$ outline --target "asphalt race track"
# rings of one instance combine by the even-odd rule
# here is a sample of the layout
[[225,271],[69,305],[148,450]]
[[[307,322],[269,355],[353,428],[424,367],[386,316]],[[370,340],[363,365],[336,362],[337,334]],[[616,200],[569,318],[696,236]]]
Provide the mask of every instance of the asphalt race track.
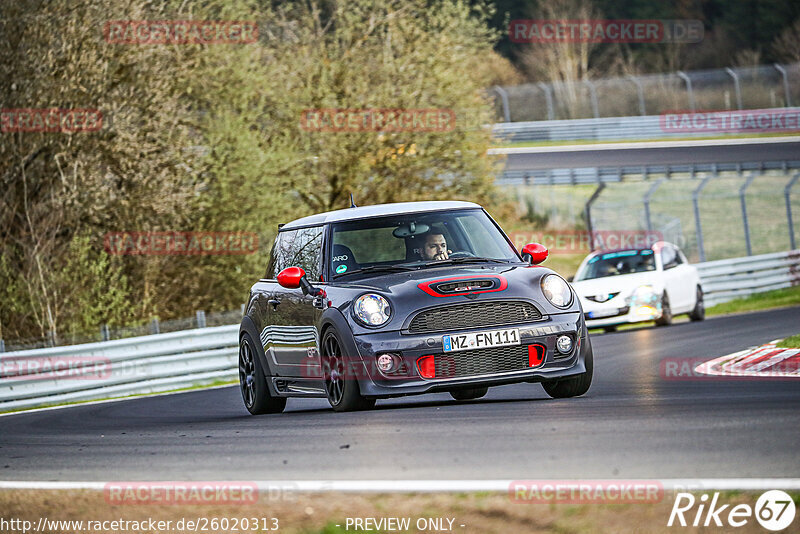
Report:
[[505,170],[532,170],[556,168],[603,167],[654,165],[749,162],[795,160],[800,159],[800,141],[733,145],[647,148],[645,142],[643,147],[605,150],[580,147],[573,151],[512,154],[507,155]]
[[134,480],[443,479],[800,477],[800,381],[663,380],[658,363],[667,358],[713,358],[800,331],[800,306],[795,308],[711,319],[707,321],[594,336],[596,375],[592,388],[584,398],[551,401],[537,383],[495,388],[482,400],[458,404],[445,394],[380,401],[372,412],[336,414],[321,400],[290,399],[285,414],[252,417],[244,410],[238,388],[234,387],[0,417],[0,480]]

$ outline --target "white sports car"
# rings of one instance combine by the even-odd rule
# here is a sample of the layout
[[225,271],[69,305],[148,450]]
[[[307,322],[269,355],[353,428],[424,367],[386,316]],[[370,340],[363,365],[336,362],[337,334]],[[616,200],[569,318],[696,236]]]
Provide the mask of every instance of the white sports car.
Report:
[[692,321],[704,320],[705,314],[702,286],[696,268],[689,264],[685,256],[675,245],[659,241],[650,248],[596,251],[587,256],[580,265],[572,285],[580,299],[588,328],[603,328],[607,331],[612,331],[621,324],[655,320],[657,326],[670,325],[674,315],[688,313]]

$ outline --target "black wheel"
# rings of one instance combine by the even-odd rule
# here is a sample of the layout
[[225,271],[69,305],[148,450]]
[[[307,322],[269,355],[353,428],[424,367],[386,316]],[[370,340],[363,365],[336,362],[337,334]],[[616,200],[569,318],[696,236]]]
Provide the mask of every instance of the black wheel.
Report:
[[[542,385],[546,393],[553,398],[566,398],[578,396],[585,394],[591,386],[593,374],[593,352],[590,344],[585,361],[586,371],[576,376],[554,381],[542,382]],[[589,342],[587,337],[587,344]]]
[[327,397],[334,411],[340,412],[369,409],[375,405],[375,399],[367,399],[360,394],[358,382],[347,358],[342,349],[342,345],[338,336],[334,329],[330,328],[325,333],[322,340],[321,356],[323,376]]
[[705,311],[704,298],[703,294],[702,289],[698,286],[696,290],[696,303],[694,309],[690,312],[689,317],[691,321],[701,321],[705,319]]
[[607,326],[603,327],[604,332],[607,333],[616,332],[618,327],[616,326],[618,325],[613,325],[611,326]]
[[257,356],[255,347],[249,335],[245,333],[240,340],[239,361],[239,381],[244,403],[249,412],[254,415],[283,412],[286,404],[286,398],[271,396],[266,382],[266,378]]
[[662,316],[655,321],[656,326],[668,326],[672,324],[672,320],[673,318],[668,297],[666,290],[663,295],[661,300],[662,312]]
[[460,401],[465,400],[471,400],[480,398],[486,395],[488,391],[488,387],[483,387],[481,388],[476,388],[456,390],[449,392],[453,399]]

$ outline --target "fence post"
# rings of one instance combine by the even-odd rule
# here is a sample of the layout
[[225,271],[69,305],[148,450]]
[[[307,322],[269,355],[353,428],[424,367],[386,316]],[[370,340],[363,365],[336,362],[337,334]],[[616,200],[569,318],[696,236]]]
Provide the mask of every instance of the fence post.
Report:
[[752,256],[752,251],[748,220],[746,206],[746,201],[745,197],[747,188],[757,176],[754,172],[748,178],[744,184],[740,187],[739,192],[742,214],[743,225],[744,227],[746,251],[748,256]]
[[595,118],[599,118],[599,108],[596,90],[595,85],[588,79],[584,79],[583,82],[589,89],[592,109],[594,119]]
[[681,78],[686,84],[689,101],[691,111],[696,111],[694,96],[693,92],[691,79],[689,77],[685,72],[681,71],[677,71],[677,76]]
[[5,343],[3,339],[0,339],[0,353],[5,352]]
[[726,67],[725,70],[732,78],[734,82],[734,86],[737,105],[738,110],[742,110],[743,108],[741,90],[739,77],[733,69]]
[[197,328],[205,328],[206,326],[206,318],[205,311],[203,310],[197,310],[196,313]]
[[663,178],[656,181],[649,189],[643,198],[646,226],[648,233],[652,233],[653,231],[651,220],[650,203],[652,197],[665,178]]
[[632,75],[628,75],[627,78],[629,79],[636,85],[640,112],[641,117],[642,116],[646,115],[646,108],[643,87],[641,83],[638,78]]
[[590,241],[590,250],[594,252],[594,238],[591,217],[591,206],[597,199],[606,186],[604,182],[601,182],[586,203],[584,210],[584,216]]
[[789,231],[790,243],[790,250],[796,250],[797,248],[795,239],[794,228],[791,205],[791,189],[800,177],[800,173],[796,173],[786,186],[784,192],[786,208],[787,219]]
[[540,82],[536,85],[543,90],[545,94],[547,110],[547,114],[548,120],[554,120],[555,116],[553,98],[552,91],[552,87],[542,82]]
[[157,317],[153,317],[151,321],[150,326],[150,330],[151,334],[159,334],[160,332],[160,328],[159,321]]
[[104,323],[104,324],[101,325],[101,340],[104,341],[109,341],[110,337],[108,325]]
[[787,73],[784,67],[777,63],[772,66],[781,74],[783,80],[783,84],[785,96],[785,107],[791,107],[791,95],[789,86],[788,77]]
[[713,176],[706,176],[701,182],[697,188],[693,191],[692,196],[693,205],[697,239],[698,245],[699,260],[701,263],[706,261],[703,239],[702,227],[700,218],[699,201],[699,195]]
[[500,95],[502,103],[504,120],[507,123],[511,122],[509,105],[508,96],[507,92],[501,87],[496,85],[493,89]]

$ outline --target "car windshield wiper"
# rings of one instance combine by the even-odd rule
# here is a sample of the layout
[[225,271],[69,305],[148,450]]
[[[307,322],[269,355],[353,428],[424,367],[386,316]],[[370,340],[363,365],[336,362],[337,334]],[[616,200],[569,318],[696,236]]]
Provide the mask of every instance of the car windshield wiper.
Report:
[[501,260],[492,258],[474,257],[461,257],[457,258],[450,258],[445,260],[441,260],[430,263],[424,264],[427,266],[437,266],[449,264],[468,263],[481,263],[485,262],[502,263],[510,263],[506,260]]
[[363,267],[355,270],[337,274],[334,276],[337,278],[346,275],[369,272],[388,271],[410,271],[417,270],[420,268],[404,265],[373,265],[371,266]]

